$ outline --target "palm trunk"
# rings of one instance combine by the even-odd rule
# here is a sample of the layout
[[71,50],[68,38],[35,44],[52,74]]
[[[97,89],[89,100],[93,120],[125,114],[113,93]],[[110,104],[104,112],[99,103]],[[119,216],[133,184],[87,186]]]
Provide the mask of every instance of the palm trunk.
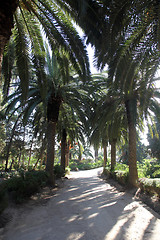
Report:
[[55,142],[56,126],[56,122],[48,121],[47,132],[47,157],[46,170],[49,174],[49,184],[53,186],[55,185],[54,167],[54,163],[55,147]]
[[29,151],[28,165],[28,170],[29,168],[31,159],[32,151],[33,142],[33,138],[32,137],[31,145]]
[[128,127],[129,127],[129,160],[128,158],[129,164],[129,184],[134,187],[136,187],[138,182],[138,178],[137,165],[136,146],[136,127],[132,124],[130,123]]
[[5,36],[0,35],[0,80],[1,78],[2,66],[3,54],[4,48],[8,40]]
[[80,143],[78,141],[79,152],[78,159],[79,163],[82,159],[82,152]]
[[95,162],[98,158],[98,148],[96,146],[94,150],[95,150]]
[[14,25],[13,24],[13,15],[17,7],[18,1],[16,0],[1,0],[0,3],[0,80],[1,78],[2,63],[3,55],[4,48],[8,41],[12,33],[11,34],[11,29],[12,29]]
[[126,107],[128,123],[129,137],[129,160],[128,158],[129,164],[129,183],[131,187],[137,187],[138,179],[137,165],[136,148],[136,142],[137,138],[136,133],[136,122],[134,114],[135,114],[135,111],[133,111],[133,108],[136,107],[136,101],[132,100],[128,100],[126,103]]
[[64,128],[62,132],[61,148],[61,166],[63,169],[64,170],[65,170],[65,166],[66,156],[66,132]]
[[55,185],[54,166],[55,147],[55,143],[56,127],[58,120],[59,113],[61,102],[61,98],[58,97],[58,95],[55,99],[54,92],[50,97],[47,104],[47,118],[48,122],[47,129],[47,154],[46,171],[48,172],[49,176],[49,184],[53,186]]
[[111,170],[114,170],[116,163],[116,140],[113,140],[111,143]]
[[107,145],[105,144],[104,143],[103,148],[104,162],[103,167],[103,171],[105,169],[107,161]]
[[70,150],[69,152],[70,141],[68,139],[68,143],[66,145],[66,151],[65,156],[66,154],[65,159],[65,167],[68,167],[69,165]]

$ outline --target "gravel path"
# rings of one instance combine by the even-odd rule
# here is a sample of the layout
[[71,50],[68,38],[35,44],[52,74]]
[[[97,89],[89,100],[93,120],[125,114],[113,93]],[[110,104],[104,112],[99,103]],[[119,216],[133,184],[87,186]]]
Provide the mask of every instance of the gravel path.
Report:
[[160,216],[147,208],[145,205],[133,199],[131,194],[117,191],[117,189],[104,181],[97,176],[101,169],[97,169],[95,170],[81,171],[72,173],[67,181],[66,179],[64,186],[55,193],[45,205],[39,205],[21,209],[17,213],[12,220],[7,225],[1,235],[0,240],[72,240],[144,240],[160,240]]

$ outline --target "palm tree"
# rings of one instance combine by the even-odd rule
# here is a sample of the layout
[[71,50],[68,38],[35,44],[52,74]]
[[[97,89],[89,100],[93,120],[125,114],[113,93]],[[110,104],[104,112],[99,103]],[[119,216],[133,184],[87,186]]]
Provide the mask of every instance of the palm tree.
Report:
[[[28,83],[30,76],[30,59],[39,70],[44,64],[43,59],[44,49],[43,38],[47,38],[48,42],[58,57],[59,52],[65,52],[67,57],[62,60],[67,62],[66,58],[69,58],[80,77],[84,79],[89,76],[89,66],[88,59],[84,45],[71,21],[71,17],[63,11],[59,5],[59,1],[45,0],[46,1],[37,0],[39,1],[31,0],[27,1],[23,0],[19,1],[16,0],[7,2],[1,0],[0,7],[0,78],[1,76],[2,56],[5,46],[9,39],[11,40],[10,46],[7,46],[7,52],[13,50],[12,44],[16,50],[15,49],[16,59],[16,63],[19,73],[19,77],[21,81],[21,86],[24,93],[24,98],[27,95]],[[7,55],[5,50],[4,65],[3,71],[7,76],[5,84],[8,86],[11,79],[11,73],[13,70],[13,66],[15,63],[13,60],[13,52]],[[10,59],[8,59],[8,55],[10,55]]]
[[[130,184],[134,186],[137,184],[138,174],[137,176],[136,157],[136,125],[138,122],[137,113],[138,115],[138,108],[141,107],[141,116],[143,116],[142,112],[148,113],[145,103],[151,101],[152,95],[150,95],[151,89],[151,83],[160,61],[159,48],[160,41],[159,34],[159,27],[160,22],[158,13],[159,5],[158,1],[106,1],[85,1],[85,8],[83,12],[76,1],[67,1],[76,12],[75,17],[78,22],[84,30],[88,39],[88,41],[95,45],[95,56],[97,59],[97,66],[102,68],[108,63],[110,68],[109,75],[110,82],[108,88],[110,88],[112,93],[111,95],[120,96],[120,95],[126,110],[128,124],[129,138],[129,144]],[[98,26],[98,31],[94,31],[94,26],[90,25],[90,29],[88,28],[91,17],[91,11],[97,21],[95,26]],[[82,19],[88,19],[82,22]],[[141,98],[141,104],[138,102]]]
[[[116,96],[120,99],[120,97],[125,107],[128,125],[129,145],[129,181],[132,187],[137,185],[138,178],[136,162],[136,146],[137,136],[136,129],[137,125],[143,121],[144,116],[147,120],[147,115],[151,117],[150,112],[154,112],[159,111],[158,103],[153,93],[155,90],[155,95],[159,96],[157,92],[153,86],[154,80],[154,75],[156,66],[153,65],[153,61],[154,59],[156,64],[157,60],[157,56],[152,56],[151,54],[148,58],[144,57],[142,53],[141,59],[127,55],[123,58],[120,59],[115,71],[115,68],[112,74],[110,74],[109,83],[112,94]],[[109,72],[112,72],[112,66],[111,66]],[[124,62],[125,64],[126,67],[124,67]],[[127,57],[127,62],[125,61]]]
[[[19,88],[7,98],[7,101],[14,100],[6,107],[8,112],[13,106],[15,111],[22,106],[20,105],[23,104],[23,108],[24,122],[32,113],[37,114],[38,107],[43,106],[43,110],[41,114],[47,123],[47,157],[46,170],[50,176],[50,183],[54,186],[54,177],[53,173],[54,159],[54,151],[55,143],[56,129],[60,112],[62,108],[65,108],[65,104],[69,105],[72,113],[73,119],[75,119],[75,108],[76,110],[76,115],[81,117],[81,121],[86,122],[86,117],[84,114],[84,109],[87,109],[87,99],[85,103],[83,99],[88,98],[85,88],[80,87],[82,84],[82,82],[78,82],[76,78],[70,76],[69,80],[69,70],[67,70],[67,66],[71,68],[71,66],[63,60],[63,54],[60,59],[60,54],[57,58],[54,54],[50,55],[49,49],[46,54],[45,58],[46,62],[44,69],[34,69],[38,72],[33,72],[33,79],[30,83],[28,98],[24,103],[21,98],[22,92],[20,88]],[[45,81],[42,81],[40,85],[39,83],[43,75]],[[80,103],[84,103],[82,104],[80,108]]]
[[[72,146],[75,142],[79,142],[84,143],[85,141],[86,134],[85,130],[87,119],[87,111],[86,113],[87,108],[85,105],[88,98],[87,92],[85,89],[81,98],[79,98],[79,101],[74,101],[74,99],[77,95],[76,91],[74,96],[73,96],[70,103],[63,103],[60,109],[60,113],[58,121],[57,130],[58,136],[58,140],[61,141],[61,165],[64,170],[67,165],[68,160],[68,156],[67,154],[69,145],[72,144]],[[79,92],[82,92],[82,87],[84,86],[78,85],[76,87]]]

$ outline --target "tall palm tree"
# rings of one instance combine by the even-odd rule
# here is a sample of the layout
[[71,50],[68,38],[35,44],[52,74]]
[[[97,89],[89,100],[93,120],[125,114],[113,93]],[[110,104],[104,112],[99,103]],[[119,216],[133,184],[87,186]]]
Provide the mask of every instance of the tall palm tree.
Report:
[[[64,61],[63,55],[57,57],[49,52],[49,50],[46,50],[45,61],[44,69],[35,69],[32,76],[33,79],[30,83],[29,89],[28,98],[24,103],[21,98],[22,93],[21,88],[18,87],[16,91],[10,95],[7,99],[8,102],[12,100],[8,106],[7,109],[8,112],[13,106],[15,111],[22,106],[20,105],[23,104],[24,121],[33,113],[36,114],[38,107],[43,106],[42,116],[46,119],[47,123],[47,157],[46,170],[50,176],[50,183],[54,186],[54,177],[53,173],[54,159],[54,151],[55,143],[56,129],[60,112],[62,107],[65,108],[65,104],[70,107],[74,119],[75,117],[75,108],[77,116],[81,116],[81,121],[86,122],[86,117],[84,114],[84,109],[87,109],[87,99],[84,104],[84,96],[88,97],[86,90],[81,87],[82,82],[78,82],[76,78],[71,76],[69,78],[69,69],[67,72],[67,66],[73,68]],[[44,77],[45,81],[40,81],[42,76]],[[80,108],[80,103],[83,103]],[[74,107],[77,106],[77,109]]]
[[[65,52],[67,58],[69,57],[80,77],[84,78],[89,75],[89,65],[85,47],[77,32],[76,28],[72,25],[71,17],[64,12],[59,5],[59,1],[45,0],[46,1],[36,0],[28,0],[30,1],[22,0],[21,1],[16,0],[12,1],[1,1],[0,6],[0,78],[1,76],[2,56],[4,49],[4,47],[10,38],[16,50],[16,63],[19,73],[19,77],[22,82],[21,86],[25,97],[27,89],[30,75],[29,72],[30,60],[40,68],[44,65],[43,60],[44,45],[42,39],[46,37],[51,47],[57,55],[61,52]],[[12,58],[8,62],[8,56],[5,57],[3,65],[5,69],[9,66],[9,68],[5,72],[7,75],[7,80],[6,85],[8,86],[11,76],[10,72],[12,71],[14,62]],[[11,50],[11,47],[7,47],[7,51]],[[67,61],[64,58],[63,61]]]
[[[153,61],[154,59],[156,64],[157,60],[157,55],[153,56],[151,55],[147,58],[142,55],[142,59],[138,58],[127,55],[123,58],[120,59],[118,64],[116,70],[114,68],[113,76],[111,72],[109,79],[110,88],[111,92],[121,100],[125,107],[128,125],[129,145],[129,179],[131,186],[136,186],[138,179],[136,160],[136,145],[137,137],[136,128],[143,118],[147,118],[147,115],[150,116],[150,111],[154,113],[159,111],[158,103],[153,93],[155,90],[155,95],[159,95],[153,86],[154,80],[154,74],[156,66],[153,65]],[[112,67],[110,67],[110,71],[112,71]],[[123,66],[125,62],[125,67]]]

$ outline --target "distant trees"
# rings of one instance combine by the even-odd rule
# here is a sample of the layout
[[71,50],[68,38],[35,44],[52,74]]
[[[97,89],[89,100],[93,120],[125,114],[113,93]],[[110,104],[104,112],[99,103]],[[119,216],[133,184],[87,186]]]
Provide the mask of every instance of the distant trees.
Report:
[[155,122],[154,123],[150,128],[148,132],[147,137],[149,143],[148,147],[151,152],[152,157],[154,157],[158,159],[159,161],[160,159],[160,125],[159,118],[154,118]]

